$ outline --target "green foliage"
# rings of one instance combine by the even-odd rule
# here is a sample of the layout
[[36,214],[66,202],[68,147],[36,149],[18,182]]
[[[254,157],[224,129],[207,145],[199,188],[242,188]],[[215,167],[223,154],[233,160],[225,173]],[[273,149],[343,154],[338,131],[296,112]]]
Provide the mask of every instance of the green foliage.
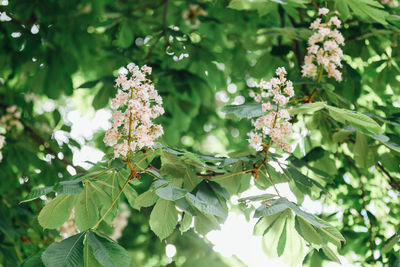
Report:
[[41,257],[45,266],[47,267],[52,266],[63,266],[61,267],[70,266],[78,267],[84,265],[83,256],[83,241],[85,237],[85,231],[76,235],[70,237],[60,242],[54,243],[48,247]]
[[63,224],[67,220],[77,198],[73,195],[61,194],[52,200],[43,208],[39,214],[38,218],[40,225],[44,228],[53,229],[57,228]]
[[162,240],[169,236],[175,228],[178,222],[178,213],[173,202],[163,199],[159,199],[153,209],[150,216],[150,226],[153,232]]
[[[163,239],[177,246],[177,255],[172,259],[175,266],[242,266],[237,262],[228,262],[213,251],[209,243],[198,237],[220,227],[230,210],[239,210],[230,200],[255,185],[260,191],[284,182],[288,184],[297,201],[292,202],[276,194],[263,194],[239,199],[241,211],[247,216],[253,213],[258,219],[254,233],[262,236],[264,249],[268,256],[280,256],[288,265],[325,266],[327,260],[339,262],[337,254],[360,266],[397,265],[399,258],[400,127],[400,116],[398,109],[400,52],[398,48],[399,10],[372,0],[333,0],[323,1],[297,0],[163,1],[109,1],[50,1],[37,5],[27,0],[20,0],[0,7],[12,20],[0,22],[0,117],[6,114],[6,109],[14,105],[21,111],[20,126],[1,131],[6,137],[0,169],[0,266],[148,266],[168,265]],[[75,126],[70,124],[69,113],[72,105],[84,115],[106,107],[115,93],[113,83],[118,68],[131,61],[151,66],[156,87],[164,101],[165,115],[158,119],[166,132],[154,150],[141,151],[129,158],[141,178],[129,180],[130,170],[122,160],[110,160],[110,150],[104,146],[102,130],[90,138],[75,138]],[[252,78],[268,80],[278,66],[285,66],[295,87],[295,101],[288,104],[297,137],[294,153],[283,160],[279,148],[265,160],[260,152],[248,151],[247,133],[251,130],[249,120],[263,114],[260,104],[251,103],[247,92]],[[316,18],[317,6],[337,10],[343,22],[342,32],[345,37],[342,83],[336,83],[323,76],[320,84],[301,77],[301,68],[310,32],[309,25]],[[73,164],[73,153],[87,144],[105,152],[104,161],[87,170]],[[120,240],[127,251],[98,231],[111,235],[114,231],[110,223],[123,212],[125,202],[132,214]],[[61,241],[57,230],[70,216],[74,209],[74,222],[81,233]],[[302,203],[306,198],[317,201],[322,207],[318,216],[307,212]],[[206,13],[183,16],[191,3],[199,6]],[[239,97],[247,101],[237,106]],[[319,91],[310,99],[313,89]],[[78,173],[70,178],[70,172]]]
[[[103,266],[129,266],[130,261],[130,257],[127,252],[123,248],[113,241],[107,237],[103,236],[99,233],[90,231],[87,235],[87,250],[88,250],[87,255],[89,261],[93,261],[93,257],[90,255],[90,250],[91,248],[94,258]],[[88,262],[87,266],[93,266],[89,264]]]

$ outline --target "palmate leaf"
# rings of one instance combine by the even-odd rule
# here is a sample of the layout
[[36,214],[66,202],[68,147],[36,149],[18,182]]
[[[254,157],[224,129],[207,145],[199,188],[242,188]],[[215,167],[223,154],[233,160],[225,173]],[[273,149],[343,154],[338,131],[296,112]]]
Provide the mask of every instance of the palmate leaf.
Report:
[[174,202],[162,199],[159,199],[153,209],[150,216],[150,227],[153,232],[162,240],[169,236],[175,228],[178,222],[178,213],[175,207]]
[[41,256],[43,262],[46,267],[52,267],[56,266],[63,267],[84,267],[83,248],[84,247],[83,243],[85,235],[85,231],[76,235],[70,237],[62,241],[51,244]]
[[40,212],[38,218],[40,225],[44,228],[55,229],[62,225],[69,217],[72,209],[75,203],[76,195],[70,195],[60,194],[55,198],[48,203],[46,205]]
[[[101,234],[96,232],[90,231],[87,237],[87,241],[90,248],[92,249],[94,258],[102,265],[105,266],[115,267],[124,266],[129,266],[131,259],[129,255],[125,249],[107,237]],[[90,255],[88,253],[88,258]],[[90,253],[90,249],[88,252]]]

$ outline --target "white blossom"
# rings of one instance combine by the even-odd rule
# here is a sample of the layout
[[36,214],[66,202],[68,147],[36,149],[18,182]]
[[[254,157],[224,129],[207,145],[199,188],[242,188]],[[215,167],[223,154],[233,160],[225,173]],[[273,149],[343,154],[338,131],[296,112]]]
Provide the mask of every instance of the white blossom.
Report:
[[[266,114],[259,117],[251,123],[254,127],[254,130],[248,133],[249,139],[248,139],[250,146],[254,148],[258,151],[262,151],[264,142],[263,138],[267,136],[271,137],[272,142],[276,144],[281,148],[290,152],[291,146],[285,139],[286,137],[291,135],[292,133],[291,123],[289,122],[290,116],[289,112],[285,108],[286,104],[288,103],[290,98],[294,96],[294,92],[293,83],[286,79],[286,72],[285,68],[281,67],[276,70],[276,74],[278,77],[273,78],[268,81],[260,81],[260,83],[255,85],[262,91],[257,93],[250,89],[249,95],[257,102],[261,102],[262,109]],[[274,111],[274,106],[271,102],[271,98],[277,108]]]
[[112,100],[111,106],[114,110],[112,117],[112,128],[107,131],[103,140],[105,144],[114,148],[114,157],[126,157],[129,151],[136,151],[146,147],[151,148],[154,144],[154,140],[163,134],[163,129],[161,125],[154,124],[151,120],[160,116],[165,112],[162,106],[162,99],[158,94],[153,85],[151,80],[146,77],[152,73],[152,68],[146,65],[139,67],[133,63],[129,63],[126,68],[123,67],[119,69],[119,75],[115,81],[115,85],[118,90],[117,94]]
[[315,19],[310,25],[310,29],[314,30],[314,34],[309,38],[308,43],[307,54],[304,60],[304,64],[302,67],[302,76],[307,77],[316,78],[318,74],[318,67],[322,68],[326,71],[328,76],[333,78],[340,82],[342,79],[342,75],[339,69],[342,67],[341,60],[343,57],[343,50],[339,47],[344,45],[344,37],[337,29],[341,27],[341,22],[337,16],[334,16],[328,19],[329,10],[326,8],[320,8],[318,14],[323,17]]

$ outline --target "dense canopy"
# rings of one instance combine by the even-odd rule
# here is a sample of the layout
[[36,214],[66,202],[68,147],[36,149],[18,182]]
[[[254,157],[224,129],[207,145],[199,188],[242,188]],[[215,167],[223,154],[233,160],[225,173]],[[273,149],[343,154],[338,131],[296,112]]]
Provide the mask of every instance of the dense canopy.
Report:
[[[396,266],[400,264],[400,9],[396,0],[210,0],[188,1],[179,0],[13,1],[1,0],[0,8],[0,266],[238,266],[244,266],[238,259],[225,258],[214,252],[204,235],[223,224],[229,212],[238,212],[259,219],[253,234],[263,236],[265,253],[270,257],[279,257],[290,266],[324,266],[329,261],[346,261],[363,266]],[[92,119],[95,114],[114,114],[108,128],[96,124],[94,134],[75,136],[69,114],[75,110]],[[76,154],[87,145],[105,153],[102,161],[77,165]],[[265,194],[244,198],[241,194],[252,187],[262,190]],[[165,255],[166,244],[174,244],[178,251],[171,259]],[[321,208],[312,214],[303,202],[310,199]],[[295,198],[278,191],[278,184],[286,184]],[[147,78],[140,77],[142,70]]]

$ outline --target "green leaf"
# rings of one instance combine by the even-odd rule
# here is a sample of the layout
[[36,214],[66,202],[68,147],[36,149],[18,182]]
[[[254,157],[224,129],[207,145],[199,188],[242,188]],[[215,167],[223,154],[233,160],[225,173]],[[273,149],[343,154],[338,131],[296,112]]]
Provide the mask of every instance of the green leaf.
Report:
[[325,105],[328,110],[331,117],[337,121],[346,124],[350,124],[357,128],[358,129],[364,131],[368,131],[374,133],[381,133],[383,129],[382,128],[379,124],[369,117],[363,114],[354,111],[333,107],[334,106]]
[[53,192],[53,186],[48,186],[50,187],[42,187],[34,189],[23,199],[20,203],[28,202],[38,198],[43,195],[45,195],[51,192]]
[[314,244],[321,245],[323,241],[323,240],[316,230],[315,230],[313,226],[300,216],[296,216],[295,221],[296,229],[301,236],[307,241]]
[[347,6],[346,0],[336,0],[335,3],[335,9],[339,12],[341,17],[343,20],[347,20],[350,16],[350,11],[348,5]]
[[253,234],[257,236],[263,236],[269,229],[273,224],[280,216],[284,216],[285,212],[281,212],[270,216],[263,217],[259,219],[254,227]]
[[286,203],[279,203],[278,199],[271,202],[270,207],[268,207],[262,206],[256,209],[254,216],[256,218],[266,216],[270,216],[275,214],[280,213],[285,210],[289,208]]
[[262,105],[260,104],[243,104],[241,105],[233,105],[225,106],[220,110],[223,112],[227,114],[232,114],[239,118],[249,118],[258,117],[262,115],[266,114],[262,109]]
[[123,192],[128,202],[131,207],[136,207],[136,199],[138,196],[138,195],[134,188],[129,184],[128,184]]
[[83,186],[81,180],[72,180],[70,181],[63,181],[58,183],[54,188],[55,191],[60,194],[79,194],[82,192],[83,188]]
[[127,251],[122,247],[115,242],[108,238],[96,232],[90,231],[88,235],[88,245],[92,248],[94,257],[98,262],[104,266],[110,267],[129,266],[131,259]]
[[153,232],[162,240],[169,236],[175,228],[178,222],[178,214],[174,204],[172,201],[165,200],[163,199],[159,199],[153,209],[150,216],[150,227]]
[[117,38],[115,42],[116,45],[122,48],[126,48],[130,46],[133,42],[134,39],[132,25],[126,20],[125,20],[121,22],[118,33],[117,34]]
[[89,81],[84,83],[77,87],[77,89],[86,88],[91,88],[95,86],[96,84],[100,82],[100,79],[96,79],[98,80]]
[[343,236],[341,234],[335,227],[331,226],[324,226],[326,227],[321,227],[316,230],[328,241],[332,243],[338,247],[341,247],[341,241],[345,242],[345,240]]
[[334,252],[328,247],[323,245],[322,250],[327,257],[331,260],[340,264],[342,263],[340,261]]
[[162,175],[168,175],[175,178],[183,179],[184,183],[184,188],[189,192],[193,190],[201,181],[197,176],[195,171],[189,166],[184,163],[178,156],[163,149],[161,156],[162,167],[160,171]]
[[369,148],[367,140],[367,137],[363,134],[361,132],[357,131],[356,140],[353,153],[354,153],[354,159],[357,165],[361,168],[368,168],[375,164],[374,156],[373,151]]
[[286,224],[286,241],[284,250],[281,256],[282,260],[289,266],[299,266],[303,261],[308,249],[307,248],[305,242],[301,236],[297,232],[295,229],[295,224],[294,217],[290,212],[287,217]]
[[179,188],[175,186],[170,183],[168,183],[167,186],[162,187],[157,189],[155,192],[159,197],[167,200],[174,201],[179,199],[183,197],[187,194],[187,191],[183,189]]
[[319,183],[316,181],[306,176],[299,171],[295,168],[291,166],[290,166],[286,169],[284,169],[284,173],[289,172],[290,177],[297,183],[299,183],[307,187],[311,187],[313,185],[317,186],[319,188],[324,191],[324,192],[329,193],[328,190]]
[[279,258],[283,253],[285,248],[286,242],[286,234],[287,220],[286,220],[284,225],[283,230],[279,239],[277,247],[277,254]]
[[98,208],[95,201],[93,197],[94,193],[89,183],[86,183],[83,192],[77,198],[75,205],[75,222],[79,230],[83,231],[90,228],[95,225],[99,218]]
[[289,108],[289,113],[292,115],[298,114],[313,113],[324,108],[325,107],[325,103],[323,102],[316,102],[312,103],[308,103],[300,105],[298,105],[290,109]]
[[196,231],[197,232],[202,235],[205,235],[212,230],[220,229],[220,226],[217,220],[214,216],[200,213],[194,217],[194,227]]
[[190,193],[188,193],[185,197],[191,204],[203,213],[211,215],[214,215],[222,218],[226,218],[227,215],[225,214],[223,210],[214,204],[216,204],[217,203],[213,203],[207,202],[195,196]]
[[386,146],[391,149],[397,152],[400,152],[400,146],[392,141],[389,140],[391,139],[387,136],[382,134],[375,134],[373,135],[367,135],[369,136],[376,140],[381,142]]
[[386,19],[389,14],[386,11],[382,10],[383,6],[376,1],[370,0],[347,0],[341,4],[347,4],[354,13],[356,16],[360,17],[363,21],[371,23],[373,21],[386,25],[388,24],[386,20]]
[[262,246],[263,244],[263,249],[267,256],[271,257],[271,258],[279,256],[277,254],[277,249],[280,238],[281,235],[287,218],[289,213],[285,212],[275,220],[269,228],[267,232],[264,234],[262,239],[263,241]]
[[102,266],[96,259],[93,253],[93,249],[89,246],[88,242],[88,238],[86,238],[84,242],[84,267],[102,267]]
[[69,217],[74,204],[76,199],[76,195],[70,195],[60,194],[55,198],[45,205],[45,206],[40,212],[38,218],[40,225],[44,228],[55,229],[62,225]]
[[38,252],[32,255],[25,260],[24,261],[19,267],[44,267],[43,262],[41,258],[42,255],[45,250],[43,249]]
[[185,231],[189,230],[193,220],[193,216],[189,213],[185,212],[183,218],[180,223],[180,228],[179,228],[181,232],[185,232]]
[[237,201],[241,202],[256,201],[265,200],[269,200],[278,196],[275,194],[267,194],[269,193],[255,196],[251,196],[243,198],[241,198]]
[[110,99],[113,95],[115,92],[113,88],[109,86],[102,86],[97,93],[93,99],[92,104],[92,106],[97,110],[106,107]]
[[394,245],[400,241],[400,237],[399,233],[400,232],[396,233],[386,241],[383,247],[381,252],[383,253],[387,253],[388,252],[392,249]]
[[228,200],[230,199],[230,195],[228,191],[220,185],[217,183],[211,181],[207,183],[212,189],[214,192],[216,194],[220,196],[226,200]]
[[144,207],[149,207],[155,204],[158,198],[158,196],[153,191],[149,190],[141,194],[136,198],[135,203],[135,207],[139,208]]
[[41,256],[43,262],[46,267],[52,267],[56,266],[63,267],[79,267],[84,266],[83,251],[83,243],[85,235],[85,232],[82,232],[66,239],[60,242],[57,242],[50,245]]
[[250,179],[251,175],[249,174],[244,173],[242,169],[242,161],[238,161],[235,163],[229,168],[230,172],[226,173],[225,175],[213,177],[212,181],[216,182],[219,184],[228,191],[231,195],[235,195],[244,191],[249,187]]

